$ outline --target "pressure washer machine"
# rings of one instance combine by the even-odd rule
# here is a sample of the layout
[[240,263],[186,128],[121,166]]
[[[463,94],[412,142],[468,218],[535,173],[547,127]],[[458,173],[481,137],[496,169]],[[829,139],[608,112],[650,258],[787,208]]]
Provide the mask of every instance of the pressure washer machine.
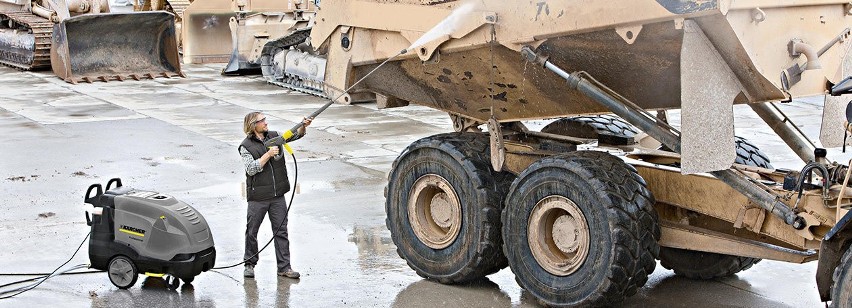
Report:
[[214,267],[216,253],[210,229],[207,222],[199,212],[192,207],[168,195],[150,191],[137,190],[123,186],[120,179],[114,178],[108,181],[105,189],[99,184],[94,184],[89,187],[85,196],[85,202],[94,206],[91,217],[86,213],[87,224],[91,227],[91,237],[89,243],[89,255],[92,268],[107,271],[110,281],[119,289],[126,289],[134,285],[140,273],[150,276],[165,277],[171,287],[176,288],[179,284],[178,278],[186,284],[191,283],[195,276]]

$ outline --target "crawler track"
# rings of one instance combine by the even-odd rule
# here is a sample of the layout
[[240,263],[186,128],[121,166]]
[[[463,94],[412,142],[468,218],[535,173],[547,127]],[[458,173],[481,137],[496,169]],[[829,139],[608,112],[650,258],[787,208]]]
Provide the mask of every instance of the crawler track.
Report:
[[274,73],[274,67],[273,59],[276,53],[302,43],[309,38],[311,28],[304,28],[293,32],[289,35],[267,43],[264,47],[260,61],[263,75],[267,82],[275,85],[295,91],[312,95],[324,98],[328,98],[323,92],[313,88],[308,88],[301,85],[305,82],[300,76],[284,74],[280,77]]
[[[38,70],[50,68],[50,58],[51,38],[53,27],[53,23],[46,19],[25,11],[12,11],[10,12],[0,12],[0,34],[6,34],[0,37],[0,64],[23,70]],[[9,27],[10,21],[17,26],[13,29]],[[20,46],[20,43],[33,44],[30,46]],[[29,39],[24,36],[30,36],[34,39]]]

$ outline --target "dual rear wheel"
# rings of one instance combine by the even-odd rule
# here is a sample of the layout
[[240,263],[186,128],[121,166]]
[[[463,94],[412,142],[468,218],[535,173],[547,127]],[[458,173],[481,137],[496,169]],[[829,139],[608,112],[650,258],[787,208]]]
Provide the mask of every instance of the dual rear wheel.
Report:
[[390,173],[386,196],[387,224],[399,254],[421,276],[444,283],[456,283],[476,280],[510,265],[520,284],[543,302],[550,305],[616,304],[633,293],[646,282],[656,263],[654,259],[658,252],[659,229],[651,195],[634,169],[617,158],[603,152],[576,152],[544,159],[532,165],[516,179],[511,174],[493,171],[490,167],[488,135],[472,133],[454,133],[424,138],[412,144],[397,158]]
[[[705,279],[730,275],[748,268],[760,260],[734,256],[659,247],[660,230],[652,194],[634,168],[615,156],[598,151],[580,151],[547,157],[532,164],[517,177],[505,172],[494,172],[490,166],[489,136],[479,133],[451,133],[424,138],[410,145],[394,162],[385,193],[386,198],[387,224],[399,254],[420,276],[444,283],[459,283],[478,279],[510,265],[518,283],[544,304],[554,306],[616,305],[646,283],[660,257],[664,266],[685,277]],[[584,116],[579,124],[570,124],[563,119],[560,127],[585,127],[603,135],[635,134],[636,130],[620,119],[611,117],[593,121]],[[761,158],[765,164],[744,162],[761,167],[771,167],[763,154],[745,139],[737,138],[738,164],[743,157]],[[551,127],[551,133],[566,133]],[[611,128],[618,131],[602,131]]]

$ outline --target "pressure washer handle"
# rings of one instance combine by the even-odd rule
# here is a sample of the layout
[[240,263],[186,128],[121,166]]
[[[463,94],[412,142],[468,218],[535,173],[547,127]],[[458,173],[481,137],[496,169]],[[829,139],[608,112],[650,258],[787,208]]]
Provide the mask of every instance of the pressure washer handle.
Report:
[[111,178],[107,183],[105,190],[109,191],[112,187],[113,184],[116,184],[116,188],[121,187],[123,186],[120,178]]
[[[293,134],[292,131],[286,131],[281,134],[273,138],[268,139],[264,142],[264,146],[268,148],[271,147],[283,147],[288,153],[292,154],[293,152],[292,148],[285,142],[294,135]],[[277,155],[273,157],[276,160],[280,160],[284,155],[283,151]]]
[[[99,184],[92,184],[87,190],[87,191],[84,197],[84,202],[92,205],[95,207],[100,207],[100,196],[103,195],[103,187]],[[97,189],[96,195],[92,196],[91,194],[93,190]]]

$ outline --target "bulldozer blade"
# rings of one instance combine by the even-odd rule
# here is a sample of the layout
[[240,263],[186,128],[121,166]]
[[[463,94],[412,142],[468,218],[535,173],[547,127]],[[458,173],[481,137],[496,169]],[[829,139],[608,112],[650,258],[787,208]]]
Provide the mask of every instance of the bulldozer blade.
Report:
[[89,14],[72,17],[54,25],[51,50],[51,66],[57,76],[70,83],[98,81],[121,80],[128,78],[139,79],[133,76],[145,76],[149,78],[183,76],[180,66],[175,30],[174,16],[166,11],[117,13],[101,14]]
[[254,63],[250,62],[242,55],[235,48],[231,55],[228,63],[222,71],[222,75],[230,76],[249,75],[253,75],[260,74],[261,68],[259,63]]
[[245,35],[245,31],[244,27],[239,27],[236,21],[232,19],[229,25],[231,32],[231,39],[233,47],[227,65],[222,71],[222,75],[231,76],[254,74],[259,74],[261,68],[259,63],[253,63],[248,60],[246,56],[240,53],[240,48],[239,44],[240,40],[240,36]]

